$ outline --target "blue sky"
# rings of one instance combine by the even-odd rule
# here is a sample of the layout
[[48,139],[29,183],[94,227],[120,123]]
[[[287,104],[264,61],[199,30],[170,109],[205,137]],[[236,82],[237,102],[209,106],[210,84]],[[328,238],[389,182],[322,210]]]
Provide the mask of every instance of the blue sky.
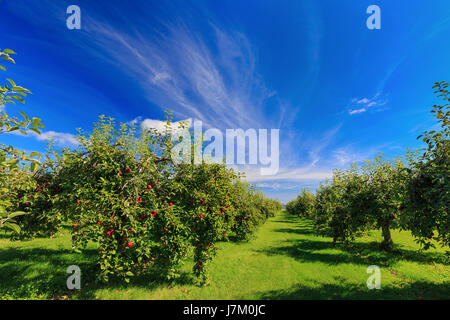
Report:
[[[98,1],[2,0],[0,4],[1,47],[17,51],[16,65],[9,65],[5,76],[34,92],[20,110],[41,118],[46,127],[41,137],[2,136],[2,142],[13,144],[26,150],[45,151],[45,137],[54,136],[59,146],[73,146],[75,128],[89,130],[100,114],[106,114],[122,122],[135,121],[140,124],[156,124],[164,118],[164,110],[173,110],[175,120],[197,119],[214,128],[280,128],[280,170],[276,176],[260,176],[256,167],[245,167],[249,181],[258,184],[267,195],[286,201],[294,197],[304,187],[316,188],[319,182],[330,176],[332,168],[347,168],[353,162],[371,158],[381,151],[388,157],[404,154],[406,149],[422,147],[415,137],[435,124],[429,110],[437,101],[431,88],[435,81],[450,80],[450,2],[446,0],[422,1],[354,1],[350,0],[332,1],[185,1]],[[81,7],[81,30],[69,30],[66,26],[66,8],[73,3]],[[369,30],[366,26],[366,8],[374,3],[381,8],[381,30]],[[7,112],[14,114],[19,108],[8,106]]]

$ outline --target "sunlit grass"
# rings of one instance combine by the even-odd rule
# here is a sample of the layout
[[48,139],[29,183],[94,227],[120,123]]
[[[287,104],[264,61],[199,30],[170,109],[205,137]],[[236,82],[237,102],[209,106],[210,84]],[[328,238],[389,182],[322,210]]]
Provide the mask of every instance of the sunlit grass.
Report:
[[[184,268],[185,274],[178,280],[170,282],[153,281],[151,275],[139,277],[128,284],[122,283],[96,284],[94,277],[96,248],[92,244],[84,254],[72,253],[70,235],[63,231],[54,238],[19,242],[11,242],[0,235],[0,297],[4,299],[61,299],[65,298],[80,299],[423,299],[448,299],[450,291],[450,267],[444,259],[444,249],[433,249],[421,254],[409,233],[394,231],[392,235],[396,246],[394,252],[386,253],[378,249],[378,244],[381,240],[381,234],[376,232],[358,239],[352,247],[332,246],[330,238],[317,237],[312,233],[310,221],[291,216],[283,211],[259,228],[253,241],[238,243],[220,243],[218,255],[210,265],[211,282],[209,286],[197,287],[192,282],[189,261]],[[82,273],[82,290],[69,291],[66,287],[66,268],[73,264],[80,266]],[[366,272],[368,265],[378,265],[381,269],[381,290],[368,290],[366,283],[369,276]]]

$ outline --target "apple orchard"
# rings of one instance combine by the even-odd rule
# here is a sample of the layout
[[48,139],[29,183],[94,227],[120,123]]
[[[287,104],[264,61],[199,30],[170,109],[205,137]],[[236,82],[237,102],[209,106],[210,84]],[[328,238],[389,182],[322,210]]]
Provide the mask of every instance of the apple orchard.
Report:
[[105,282],[112,277],[120,277],[128,281],[130,277],[147,272],[166,278],[173,278],[180,275],[180,267],[191,252],[194,258],[193,272],[200,283],[206,282],[208,264],[215,257],[217,241],[248,239],[257,226],[281,209],[281,203],[268,199],[248,185],[240,181],[240,176],[223,164],[209,163],[174,163],[170,156],[174,144],[170,128],[171,119],[167,116],[167,132],[159,132],[154,129],[143,129],[138,132],[133,125],[121,124],[118,129],[113,119],[101,116],[90,135],[78,135],[79,147],[73,150],[65,149],[57,153],[50,144],[44,163],[34,173],[22,169],[16,172],[15,181],[20,182],[10,186],[16,210],[27,212],[17,220],[22,229],[16,237],[25,238],[40,236],[52,236],[63,224],[70,224],[74,249],[83,250],[90,241],[98,244],[98,277]]

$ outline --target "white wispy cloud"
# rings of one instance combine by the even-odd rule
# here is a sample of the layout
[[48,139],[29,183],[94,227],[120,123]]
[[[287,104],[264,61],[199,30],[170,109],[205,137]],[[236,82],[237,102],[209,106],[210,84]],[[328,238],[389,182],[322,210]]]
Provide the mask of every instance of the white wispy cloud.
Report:
[[296,189],[300,186],[296,185],[279,183],[275,182],[276,183],[258,183],[257,186],[261,188],[268,188],[276,190],[289,190]]
[[368,110],[366,108],[362,108],[360,109],[350,110],[349,113],[351,115],[365,112],[366,111]]
[[60,145],[77,145],[78,141],[75,135],[68,133],[59,132],[51,131],[46,131],[48,132],[43,132],[39,135],[33,132],[31,134],[36,137],[37,140],[44,141],[50,138],[54,139],[55,142]]
[[216,127],[247,127],[258,124],[265,118],[261,113],[263,101],[273,95],[273,91],[267,89],[256,70],[253,49],[249,41],[242,33],[224,30],[211,23],[212,41],[194,32],[183,22],[165,23],[163,28],[157,33],[145,26],[140,26],[140,31],[126,32],[100,20],[88,19],[85,26],[94,47],[90,52],[108,57],[113,63],[128,66],[122,70],[135,79],[145,91],[150,101],[172,109],[176,115],[187,118],[192,117],[205,121]]
[[352,99],[350,104],[350,108],[348,111],[349,114],[352,115],[363,113],[369,110],[370,109],[375,109],[380,110],[379,107],[381,107],[387,104],[388,100],[383,96],[382,98],[381,93],[382,92],[378,92],[374,97],[370,98],[354,98]]
[[191,128],[193,122],[193,118],[190,118],[170,123],[170,125],[167,125],[167,122],[163,120],[146,118],[145,119],[141,116],[139,116],[130,121],[125,123],[129,125],[134,125],[139,127],[142,129],[155,129],[157,132],[162,133],[166,132],[167,129],[173,132]]
[[41,134],[38,134],[33,131],[29,130],[26,131],[27,135],[26,136],[21,133],[18,131],[14,131],[9,133],[9,134],[13,134],[19,136],[28,137],[32,137],[39,141],[45,141],[49,139],[53,139],[55,143],[61,146],[73,146],[78,145],[78,141],[76,135],[69,133],[50,131],[41,132]]
[[[308,155],[310,160],[310,164],[306,167],[312,168],[324,160],[323,153],[335,139],[340,130],[342,126],[342,122],[335,127],[330,129],[325,132],[319,137],[314,137],[313,139],[309,139],[303,142],[299,147],[305,150],[308,150]],[[328,156],[328,152],[327,152],[325,157],[326,159]]]
[[311,167],[310,165],[305,167],[295,168],[280,168],[277,174],[273,175],[261,175],[259,169],[260,168],[249,167],[242,169],[237,169],[245,173],[245,180],[249,182],[257,182],[280,181],[295,181],[312,180],[321,181],[332,177],[332,169]]
[[[203,10],[187,4],[183,14],[169,21],[152,16],[151,12],[145,13],[144,6],[142,12],[136,12],[132,19],[123,15],[120,9],[111,8],[110,15],[106,16],[101,12],[92,12],[82,15],[82,28],[73,36],[64,38],[69,42],[83,49],[86,54],[119,68],[143,90],[143,95],[152,105],[157,104],[163,109],[172,109],[177,118],[194,118],[202,120],[217,128],[240,128],[256,127],[263,122],[277,123],[279,119],[267,119],[263,113],[263,105],[266,99],[272,96],[276,91],[266,88],[264,81],[258,72],[255,54],[256,50],[244,34],[229,27],[225,28],[212,21],[204,20],[201,31],[188,17]],[[44,6],[46,14],[54,16],[51,20],[52,31],[66,33],[67,29],[53,26],[63,22],[66,17],[64,5],[48,0],[41,0],[39,6],[20,4],[15,5],[34,23],[40,20],[35,18],[41,14]],[[174,5],[166,4],[172,10],[177,10]]]
[[332,153],[336,161],[338,166],[342,167],[355,162],[360,162],[369,159],[376,153],[372,150],[368,152],[360,152],[354,151],[348,148],[339,148],[341,149],[334,150]]
[[[167,127],[167,123],[164,121],[152,119],[144,119],[140,124],[141,128],[145,129],[149,129],[152,128],[159,132],[165,132]],[[192,119],[191,118],[180,121],[171,123],[168,127],[170,130],[175,131],[182,130],[184,125],[185,129],[190,127],[192,123]]]
[[340,165],[345,165],[356,160],[354,154],[352,154],[345,150],[336,150],[335,152],[334,150],[334,155]]
[[141,122],[142,122],[142,116],[139,116],[130,121],[126,122],[127,125],[136,125]]

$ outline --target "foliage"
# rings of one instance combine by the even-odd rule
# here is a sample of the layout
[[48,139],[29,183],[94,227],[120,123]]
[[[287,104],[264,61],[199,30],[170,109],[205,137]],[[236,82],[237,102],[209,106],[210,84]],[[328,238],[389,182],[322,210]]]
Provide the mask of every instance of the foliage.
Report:
[[282,209],[282,205],[276,200],[268,199],[260,192],[256,192],[254,187],[242,182],[237,182],[235,185],[235,193],[237,197],[233,199],[236,210],[235,220],[231,228],[233,239],[240,240],[249,240],[251,235],[252,235],[259,225],[263,224],[269,217],[273,217],[276,213]]
[[[50,239],[37,239],[19,243],[11,242],[4,238],[0,242],[0,299],[36,299],[113,300],[132,299],[147,300],[250,299],[356,299],[425,300],[447,299],[450,286],[448,279],[448,267],[442,247],[420,253],[416,251],[420,248],[409,232],[393,230],[392,236],[399,249],[392,252],[380,251],[373,243],[380,238],[380,232],[376,231],[359,239],[350,247],[331,247],[331,238],[314,237],[310,219],[300,218],[283,211],[258,229],[255,239],[245,243],[221,242],[217,244],[218,250],[209,272],[214,280],[209,286],[197,287],[187,276],[191,266],[185,265],[182,270],[184,277],[176,281],[156,281],[151,275],[133,278],[128,285],[95,283],[95,274],[90,271],[96,256],[96,243],[91,243],[83,253],[71,253],[71,236],[66,228]],[[366,273],[367,266],[375,264],[382,268],[382,290],[368,290],[365,284],[370,275]],[[67,266],[76,263],[81,269],[81,290],[68,290],[66,284],[68,274],[64,272]]]
[[419,136],[427,146],[424,153],[412,152],[408,154],[410,162],[410,172],[411,178],[408,185],[408,197],[405,202],[404,207],[406,228],[411,230],[412,234],[417,237],[419,243],[428,248],[433,245],[432,240],[436,240],[443,246],[450,247],[450,216],[449,212],[450,202],[450,171],[449,167],[450,161],[450,97],[447,82],[438,82],[433,87],[440,98],[444,100],[444,105],[434,105],[431,112],[436,118],[439,129],[425,132]]
[[[433,239],[443,246],[450,246],[450,218],[449,211],[450,172],[449,168],[450,160],[449,128],[450,118],[449,103],[439,106],[435,105],[431,111],[435,116],[441,129],[425,132],[419,138],[428,145],[424,153],[419,154],[420,150],[407,152],[407,161],[397,159],[390,161],[378,156],[359,167],[354,164],[350,170],[335,170],[332,181],[320,187],[317,191],[313,217],[317,234],[332,236],[333,242],[342,241],[346,242],[365,231],[373,229],[381,229],[383,237],[382,248],[388,250],[392,249],[393,244],[391,236],[391,229],[410,230],[424,249],[434,246]],[[450,101],[448,83],[441,82],[434,85],[435,91],[446,102]],[[297,212],[298,199],[288,204],[288,211]]]
[[317,234],[324,236],[329,236],[333,238],[333,244],[340,241],[345,242],[353,240],[360,230],[366,227],[365,223],[361,223],[361,212],[359,209],[361,203],[362,189],[363,185],[361,177],[358,175],[355,167],[350,170],[335,170],[333,176],[332,181],[322,185],[317,192],[314,207],[314,225]]
[[87,135],[80,132],[78,136],[79,147],[73,150],[65,149],[60,153],[48,153],[46,161],[35,177],[41,188],[36,196],[40,201],[28,217],[22,219],[23,228],[22,237],[28,237],[39,234],[52,234],[64,222],[70,222],[74,249],[83,250],[90,241],[99,245],[98,261],[100,279],[107,281],[111,277],[121,277],[128,281],[130,277],[146,272],[173,279],[180,275],[180,268],[190,249],[194,252],[193,272],[200,283],[207,283],[207,266],[216,254],[216,241],[232,238],[244,239],[281,206],[278,202],[271,201],[239,182],[239,176],[222,164],[173,163],[171,154],[174,143],[172,137],[171,118],[167,115],[166,130],[160,133],[154,129],[136,129],[134,125],[121,124],[117,130],[114,119],[101,116],[99,122],[95,124],[92,134]]
[[[35,172],[40,162],[32,157],[41,156],[37,153],[32,153],[28,155],[23,151],[17,149],[12,146],[8,146],[0,143],[0,228],[7,227],[19,233],[20,227],[16,222],[17,217],[26,214],[25,210],[16,210],[16,202],[18,198],[23,198],[25,191],[33,186],[33,181],[29,179],[29,172]],[[40,135],[39,128],[43,127],[39,118],[32,118],[31,121],[24,112],[19,111],[23,120],[8,115],[5,110],[7,103],[14,104],[17,102],[25,103],[24,99],[30,91],[27,89],[17,85],[14,81],[8,78],[7,82],[4,86],[0,85],[0,135],[18,131],[22,134],[27,135],[26,129],[28,129]],[[14,59],[10,56],[16,53],[8,48],[0,51],[0,59],[15,63]],[[0,64],[0,69],[4,71],[7,69]],[[29,168],[22,163],[30,162]],[[19,169],[21,164],[25,166],[23,170]]]
[[382,248],[390,250],[393,244],[390,230],[401,228],[401,220],[400,215],[403,203],[406,197],[406,185],[409,178],[406,168],[402,160],[398,158],[392,161],[387,160],[383,160],[381,156],[377,156],[371,161],[366,161],[364,168],[367,189],[365,193],[366,208],[366,212],[368,219],[375,227],[382,230],[383,237]]
[[306,189],[303,189],[301,193],[297,197],[297,198],[287,203],[286,210],[291,214],[297,215],[301,217],[312,217],[313,212],[315,197],[313,193]]
[[392,240],[390,234],[390,228],[398,228],[400,219],[398,213],[405,196],[405,187],[407,176],[403,162],[399,159],[392,161],[385,160],[380,156],[376,156],[373,161],[368,161],[359,168],[355,163],[350,170],[334,170],[333,181],[319,188],[314,209],[316,230],[319,234],[332,236],[334,243],[338,241],[350,241],[363,232],[372,229],[381,229],[384,237],[382,247],[389,250],[392,246]]

